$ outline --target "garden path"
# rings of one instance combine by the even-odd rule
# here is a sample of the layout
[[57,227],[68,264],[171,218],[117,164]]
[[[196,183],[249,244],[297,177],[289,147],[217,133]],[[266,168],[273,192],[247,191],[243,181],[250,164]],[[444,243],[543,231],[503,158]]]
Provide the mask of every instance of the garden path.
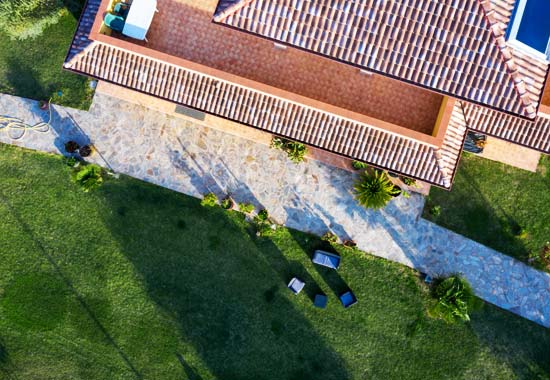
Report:
[[[421,195],[395,199],[382,211],[365,210],[355,202],[351,190],[356,174],[312,160],[297,165],[289,161],[283,153],[252,141],[209,128],[192,121],[174,117],[98,93],[89,112],[53,106],[50,131],[30,130],[20,139],[15,139],[22,131],[18,129],[0,128],[0,141],[42,151],[57,153],[62,152],[63,142],[72,139],[83,143],[91,140],[99,150],[93,160],[116,171],[197,197],[211,191],[220,195],[230,193],[239,202],[252,202],[259,208],[266,208],[277,221],[289,227],[321,235],[330,230],[343,239],[353,238],[360,249],[433,275],[461,272],[470,282],[478,295],[487,301],[550,328],[550,275],[536,270],[514,259],[420,218],[425,200]],[[29,124],[35,124],[48,119],[48,113],[39,110],[35,101],[0,94],[0,115],[18,118]]]

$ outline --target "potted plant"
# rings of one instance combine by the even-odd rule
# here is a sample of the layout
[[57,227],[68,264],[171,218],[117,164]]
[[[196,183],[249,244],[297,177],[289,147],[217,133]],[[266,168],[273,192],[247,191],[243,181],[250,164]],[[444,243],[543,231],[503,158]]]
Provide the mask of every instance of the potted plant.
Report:
[[232,209],[234,205],[234,201],[229,197],[231,196],[226,196],[220,203],[221,207],[224,209],[229,210],[227,209]]
[[401,195],[402,191],[401,187],[397,185],[394,184],[393,187],[391,194],[391,196],[395,198],[396,197],[400,195]]
[[40,102],[39,100],[39,108],[44,111],[47,111],[49,108],[49,101],[45,100],[41,100]]
[[343,243],[344,247],[350,248],[354,248],[358,245],[357,244],[354,240],[350,239],[345,239]]
[[79,153],[81,157],[87,157],[91,155],[93,151],[92,147],[89,145],[85,145],[81,147],[80,146]]
[[76,153],[79,149],[80,147],[78,143],[74,141],[71,140],[71,141],[66,142],[64,148],[65,146],[65,151],[70,154],[72,154]]

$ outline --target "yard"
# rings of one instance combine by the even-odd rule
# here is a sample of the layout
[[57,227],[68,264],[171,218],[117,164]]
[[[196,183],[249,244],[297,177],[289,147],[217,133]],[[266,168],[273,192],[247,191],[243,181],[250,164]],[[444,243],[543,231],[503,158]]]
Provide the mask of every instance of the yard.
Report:
[[[544,246],[550,239],[550,168],[550,159],[546,156],[540,161],[538,173],[534,173],[512,167],[465,153],[462,158],[451,193],[433,187],[423,215],[436,223],[522,261],[528,262],[530,257],[538,257]],[[435,217],[429,213],[434,205],[440,206],[441,214]],[[538,260],[531,263],[538,266],[542,265]]]
[[0,92],[38,100],[48,100],[51,96],[54,103],[77,108],[86,109],[91,105],[92,91],[89,87],[88,80],[84,77],[71,73],[62,70],[62,66],[76,28],[81,9],[85,0],[64,0],[66,6],[59,22],[46,28],[40,37],[21,40],[12,40],[0,30]]
[[[196,199],[126,177],[108,180],[100,189],[86,194],[69,181],[69,170],[62,158],[0,144],[0,329],[0,374],[13,379],[301,379],[550,379],[550,331],[490,305],[472,315],[472,324],[448,325],[425,314],[430,301],[426,288],[411,269],[356,251],[338,248],[343,258],[338,272],[312,266],[309,256],[315,248],[324,245],[317,237],[281,228],[272,238],[256,237],[239,213],[204,207]],[[360,302],[349,309],[341,308],[334,294],[349,286],[356,294]],[[306,291],[295,297],[284,286],[294,274],[306,280]],[[330,296],[326,310],[314,309],[310,297],[319,288]]]

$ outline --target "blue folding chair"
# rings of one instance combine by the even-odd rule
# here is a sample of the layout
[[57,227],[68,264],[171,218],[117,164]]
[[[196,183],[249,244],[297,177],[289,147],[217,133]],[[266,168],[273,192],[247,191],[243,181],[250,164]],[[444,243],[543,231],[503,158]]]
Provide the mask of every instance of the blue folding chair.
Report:
[[125,22],[124,18],[121,17],[110,13],[107,13],[104,18],[104,22],[107,27],[114,31],[122,32],[124,28]]

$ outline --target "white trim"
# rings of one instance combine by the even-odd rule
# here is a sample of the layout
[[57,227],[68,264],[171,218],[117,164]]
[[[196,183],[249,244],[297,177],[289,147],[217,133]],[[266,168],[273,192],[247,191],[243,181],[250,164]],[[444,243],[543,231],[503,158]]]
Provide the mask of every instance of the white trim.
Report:
[[[548,63],[550,60],[550,37],[547,43],[546,52],[541,52],[535,49],[520,41],[516,38],[522,20],[526,5],[528,0],[519,0],[517,7],[513,15],[513,20],[509,34],[508,38],[508,42],[510,45],[538,58],[544,59]],[[547,0],[540,0],[543,1],[549,1]]]

